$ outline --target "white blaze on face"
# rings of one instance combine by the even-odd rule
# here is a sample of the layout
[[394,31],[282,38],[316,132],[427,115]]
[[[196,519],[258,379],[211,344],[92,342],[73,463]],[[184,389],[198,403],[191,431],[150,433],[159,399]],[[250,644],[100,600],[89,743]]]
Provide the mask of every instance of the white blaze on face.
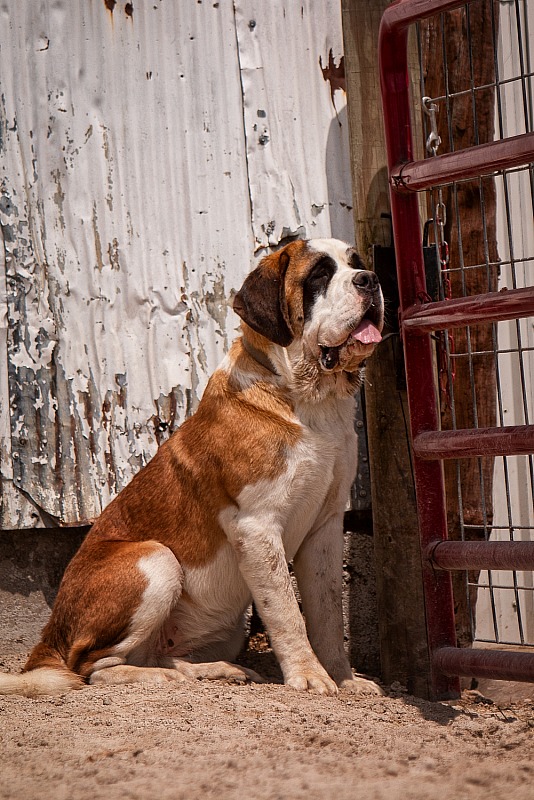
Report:
[[348,243],[335,239],[312,239],[307,242],[310,249],[322,254],[329,256],[337,263],[344,263],[348,266],[347,254],[351,247]]
[[370,298],[357,290],[353,283],[353,277],[361,270],[356,270],[349,264],[348,255],[351,248],[344,242],[332,239],[316,239],[309,242],[309,248],[330,257],[337,263],[337,268],[329,284],[325,295],[319,295],[315,301],[312,314],[304,329],[304,340],[311,351],[317,354],[320,347],[337,347],[350,340],[355,346],[363,348],[377,343],[381,338],[378,328],[368,320],[362,320],[370,305]]

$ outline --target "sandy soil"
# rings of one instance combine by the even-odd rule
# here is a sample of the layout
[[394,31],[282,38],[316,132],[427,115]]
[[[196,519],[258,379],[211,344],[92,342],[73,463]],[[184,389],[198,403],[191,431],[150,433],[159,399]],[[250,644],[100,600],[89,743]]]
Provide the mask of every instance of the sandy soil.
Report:
[[[534,701],[493,704],[470,692],[457,702],[429,703],[410,697],[397,685],[383,698],[357,699],[349,695],[327,698],[298,693],[277,683],[245,686],[200,682],[174,685],[88,688],[59,697],[30,700],[18,697],[0,697],[0,798],[8,800],[84,800],[91,798],[150,800],[195,800],[251,798],[255,800],[308,800],[409,799],[470,800],[477,798],[526,800],[534,797]],[[48,613],[46,604],[29,597],[3,595],[0,613],[0,669],[17,671]],[[270,651],[248,654],[246,662],[278,681],[278,673]]]

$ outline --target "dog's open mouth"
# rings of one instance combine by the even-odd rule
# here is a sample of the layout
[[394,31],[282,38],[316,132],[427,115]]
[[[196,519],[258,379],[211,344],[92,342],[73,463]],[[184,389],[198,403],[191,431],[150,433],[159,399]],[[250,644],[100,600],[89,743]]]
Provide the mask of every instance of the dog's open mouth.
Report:
[[352,330],[346,340],[337,346],[320,346],[320,362],[324,369],[328,371],[335,369],[338,365],[340,360],[340,349],[353,346],[358,342],[364,345],[371,345],[378,344],[382,338],[381,333],[376,324],[379,322],[378,315],[375,311],[375,306],[371,306],[356,328]]

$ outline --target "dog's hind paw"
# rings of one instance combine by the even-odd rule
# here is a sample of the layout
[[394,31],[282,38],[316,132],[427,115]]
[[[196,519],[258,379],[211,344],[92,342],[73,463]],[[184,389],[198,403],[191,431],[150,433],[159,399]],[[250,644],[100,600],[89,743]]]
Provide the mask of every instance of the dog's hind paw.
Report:
[[385,693],[379,685],[371,679],[356,675],[352,675],[354,677],[343,680],[339,685],[340,690],[344,693],[348,693],[361,696],[383,696]]
[[248,682],[259,683],[265,683],[264,679],[257,673],[251,669],[224,661],[216,661],[218,662],[194,663],[186,663],[186,667],[178,667],[185,670],[188,677],[199,679],[218,680],[226,680],[235,683],[239,683],[243,684]]
[[117,685],[137,683],[150,684],[164,684],[170,682],[182,682],[188,679],[175,670],[152,667],[140,667],[132,665],[117,665],[96,671],[89,677],[89,683],[94,686]]

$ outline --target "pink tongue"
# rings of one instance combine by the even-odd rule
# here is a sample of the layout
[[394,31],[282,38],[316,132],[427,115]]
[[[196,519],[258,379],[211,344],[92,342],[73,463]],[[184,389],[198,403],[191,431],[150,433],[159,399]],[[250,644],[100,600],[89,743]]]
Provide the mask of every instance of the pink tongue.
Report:
[[380,333],[376,326],[368,319],[364,319],[356,329],[351,333],[351,337],[359,341],[364,344],[379,343],[382,338]]

